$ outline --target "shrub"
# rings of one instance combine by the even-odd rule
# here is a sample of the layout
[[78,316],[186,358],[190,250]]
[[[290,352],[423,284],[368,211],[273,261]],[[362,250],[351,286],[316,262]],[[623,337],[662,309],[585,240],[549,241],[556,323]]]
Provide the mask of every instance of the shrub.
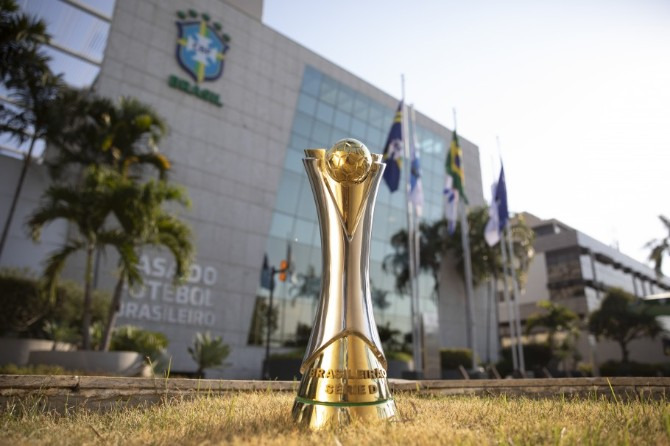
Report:
[[219,367],[223,365],[223,361],[228,357],[230,350],[228,345],[224,344],[221,336],[212,337],[209,332],[203,333],[196,333],[193,347],[189,347],[188,351],[198,366],[197,373],[199,377],[204,377],[204,369]]
[[471,368],[472,364],[472,351],[469,349],[464,349],[453,348],[449,349],[444,349],[440,350],[441,370],[449,370],[458,369],[459,365],[467,369]]
[[[548,367],[553,358],[551,347],[546,344],[539,344],[532,343],[523,345],[525,368],[527,370],[538,370],[544,367]],[[512,373],[513,369],[512,353],[510,347],[506,347],[501,350],[501,360],[495,365],[502,376],[508,375]]]
[[386,352],[386,356],[387,360],[395,360],[409,363],[413,360],[413,356],[408,353],[404,352],[393,351],[389,351],[391,352]]
[[303,359],[305,353],[305,349],[297,348],[299,349],[292,350],[285,352],[278,353],[274,353],[270,355],[269,359]]
[[662,365],[634,362],[630,361],[626,363],[618,361],[608,361],[600,365],[600,373],[603,377],[608,376],[612,377],[621,376],[630,376],[649,377],[662,375],[664,371]]
[[0,374],[15,375],[64,375],[69,373],[63,367],[56,365],[35,365],[19,366],[12,364],[8,364],[0,367]]
[[0,314],[0,334],[24,332],[32,325],[39,321],[49,310],[50,305],[38,280],[27,271],[4,269],[0,271],[0,301],[2,301],[2,310]]
[[115,329],[112,335],[111,346],[110,350],[115,351],[133,351],[141,353],[145,358],[149,358],[151,362],[158,362],[163,356],[166,348],[169,342],[164,334],[157,332],[141,329],[137,327],[126,325],[128,326],[121,326]]
[[[61,281],[57,287],[54,299],[50,300],[47,296],[42,283],[30,272],[26,270],[4,269],[0,271],[0,300],[4,304],[0,313],[0,334],[14,333],[22,337],[47,338],[59,341],[78,342],[81,323],[81,310],[83,303],[83,290],[80,285],[72,281]],[[92,306],[92,322],[104,320],[109,306],[109,293],[94,290]],[[70,335],[76,333],[75,337]]]

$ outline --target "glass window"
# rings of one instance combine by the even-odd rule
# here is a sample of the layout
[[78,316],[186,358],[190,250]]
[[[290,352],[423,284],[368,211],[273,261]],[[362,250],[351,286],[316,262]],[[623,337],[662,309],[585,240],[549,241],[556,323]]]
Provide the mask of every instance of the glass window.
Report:
[[[375,103],[371,103],[369,114],[369,121],[370,125],[380,128],[385,127],[388,120],[388,117],[393,118],[393,111],[388,110],[384,107],[380,105]],[[390,129],[390,122],[389,125]]]
[[317,107],[316,114],[317,119],[323,122],[328,124],[332,124],[335,109],[332,106],[322,102],[320,102]]
[[298,207],[296,212],[297,216],[310,221],[317,221],[316,208],[315,209],[314,199],[312,194],[310,185],[308,183],[306,176],[300,184],[300,197],[298,201]]
[[389,246],[387,243],[372,239],[371,244],[371,248],[370,259],[377,261],[382,262],[387,253],[387,247]]
[[302,136],[308,137],[310,136],[313,123],[314,119],[305,114],[298,112],[295,117],[293,127],[293,131]]
[[314,222],[298,218],[295,221],[295,225],[293,235],[293,239],[294,241],[306,244],[312,244],[313,237],[313,233],[316,227]]
[[285,239],[290,236],[292,229],[293,223],[293,219],[291,216],[278,212],[274,212],[270,229],[270,235],[281,239]]
[[310,96],[302,93],[299,97],[297,106],[298,110],[310,116],[314,114],[316,108],[317,100]]
[[301,91],[309,94],[318,98],[320,89],[322,76],[320,72],[309,66],[305,68]]
[[297,134],[293,133],[292,132],[291,139],[289,144],[289,148],[301,152],[305,149],[310,148],[309,140]]
[[337,110],[334,116],[334,124],[337,129],[347,132],[349,131],[351,123],[351,116],[343,111]]
[[318,147],[330,147],[334,141],[331,140],[332,127],[331,126],[320,121],[316,121],[313,127],[311,139],[316,142]]
[[352,119],[351,130],[352,137],[353,137],[362,141],[366,141],[365,140],[367,129],[366,122],[360,119],[355,118]]
[[360,94],[358,94],[355,99],[354,104],[353,113],[354,117],[364,121],[368,119],[368,112],[370,104],[370,100],[366,97]]
[[36,15],[44,19],[48,26],[47,32],[52,36],[52,42],[90,58],[99,63],[102,61],[110,26],[108,22],[64,2],[25,1],[21,6],[23,10],[32,15]]
[[301,177],[298,175],[290,172],[284,172],[281,179],[277,195],[277,202],[274,208],[286,213],[291,214],[295,212],[300,189],[300,181]]
[[355,98],[355,92],[351,89],[345,86],[340,86],[340,89],[336,104],[338,109],[343,112],[350,113],[353,109],[354,102]]
[[331,139],[333,143],[333,144],[339,140],[352,137],[351,132],[347,130],[341,130],[343,129],[334,128],[331,134]]
[[377,129],[378,128],[370,127],[368,128],[367,137],[365,141],[364,141],[370,150],[371,152],[378,153],[383,150],[383,145],[386,141],[383,141],[384,137],[382,131]]
[[[30,146],[30,140],[26,140],[19,144],[17,140],[13,138],[7,133],[3,134],[0,134],[0,152],[11,157],[23,159],[26,154],[27,156]],[[39,158],[43,155],[45,147],[45,142],[41,139],[37,139],[34,144],[31,158]]]
[[284,163],[284,167],[286,170],[294,172],[300,174],[304,174],[304,169],[303,165],[302,160],[304,156],[304,152],[290,149],[287,152],[286,158]]
[[336,82],[330,78],[324,77],[321,85],[320,96],[319,96],[321,101],[334,105],[336,104],[338,90]]
[[[329,147],[337,140],[347,137],[359,138],[374,153],[382,153],[395,110],[384,106],[310,67],[306,67],[295,117],[281,184],[274,216],[268,246],[278,240],[283,240],[277,250],[280,260],[284,255],[288,236],[293,240],[293,252],[299,272],[305,276],[310,271],[317,280],[321,274],[320,236],[313,196],[301,163],[304,148]],[[395,277],[382,271],[381,265],[385,257],[393,252],[389,237],[407,226],[403,176],[400,192],[390,194],[385,183],[379,186],[370,251],[371,281],[378,293],[385,293],[390,306],[382,311],[383,317],[377,321],[383,323],[389,322],[392,328],[409,332],[409,299],[403,298],[395,289]],[[432,222],[442,217],[442,189],[444,178],[444,149],[445,139],[417,125],[419,145],[422,155],[422,162],[425,200],[424,219]],[[287,283],[274,290],[280,305],[280,327],[275,339],[295,339],[295,329],[297,322],[311,324],[317,307],[317,300],[299,298],[289,305],[287,299],[294,299],[296,285]],[[420,279],[421,306],[424,311],[437,312],[434,298],[434,282],[429,273]]]

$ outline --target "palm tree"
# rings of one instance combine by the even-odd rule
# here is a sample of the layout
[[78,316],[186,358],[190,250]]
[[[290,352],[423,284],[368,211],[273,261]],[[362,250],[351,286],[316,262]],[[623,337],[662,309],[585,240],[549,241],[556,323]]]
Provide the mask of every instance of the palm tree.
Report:
[[664,226],[669,235],[661,239],[656,239],[647,243],[647,247],[651,249],[649,260],[654,262],[655,270],[658,276],[663,276],[662,270],[663,258],[666,255],[670,255],[670,219],[660,214],[659,218]]
[[[190,228],[183,222],[163,209],[163,204],[173,202],[186,206],[190,205],[184,189],[170,185],[163,181],[150,181],[144,184],[138,184],[126,179],[116,195],[120,198],[114,201],[113,212],[123,231],[124,243],[136,251],[145,246],[166,247],[175,258],[175,282],[183,279],[188,271],[194,250]],[[119,273],[103,334],[100,350],[107,351],[110,345],[112,333],[120,306],[123,288],[126,282],[130,285],[142,285],[142,280],[136,269],[136,265],[127,265],[122,258],[119,267]],[[140,257],[135,253],[134,258]]]
[[0,82],[4,83],[7,79],[15,76],[17,72],[21,71],[25,63],[30,63],[30,57],[36,53],[40,44],[49,41],[49,36],[46,31],[46,24],[40,19],[21,13],[15,0],[0,0]]
[[46,137],[56,127],[52,125],[56,112],[53,105],[64,86],[60,76],[53,75],[48,65],[49,58],[40,51],[39,45],[49,39],[44,22],[18,12],[18,8],[15,2],[10,0],[0,0],[0,82],[7,92],[8,102],[0,102],[0,133],[7,133],[20,144],[29,141],[19,177],[0,238],[0,258],[2,255],[16,208],[37,141]]
[[[433,274],[436,289],[439,284],[438,279],[441,262],[445,255],[453,255],[457,261],[457,269],[462,276],[464,257],[461,240],[461,227],[458,223],[453,234],[448,233],[448,222],[443,219],[431,224],[421,223],[420,228],[420,269]],[[488,245],[484,237],[484,229],[488,220],[488,211],[486,207],[475,207],[468,212],[469,235],[474,286],[490,278],[502,274],[502,259],[499,247]],[[515,269],[521,284],[525,283],[526,273],[533,253],[534,234],[520,215],[510,222],[513,249],[513,256],[516,260]],[[409,284],[409,269],[407,249],[407,232],[402,230],[392,236],[391,243],[395,251],[384,260],[383,267],[385,271],[393,273],[396,277],[396,288],[401,292],[406,291]]]
[[[149,106],[133,98],[122,98],[117,102],[82,91],[67,90],[57,103],[64,117],[60,125],[62,131],[50,138],[50,143],[56,152],[48,164],[54,179],[64,178],[64,174],[79,166],[100,166],[114,171],[120,178],[120,187],[115,196],[116,200],[112,212],[121,226],[123,238],[122,246],[133,251],[133,257],[121,256],[119,274],[103,335],[102,350],[108,349],[120,304],[124,285],[141,285],[142,279],[136,271],[137,265],[124,262],[139,258],[137,251],[144,245],[165,246],[175,257],[177,266],[175,274],[176,280],[182,278],[188,269],[193,252],[190,229],[177,218],[164,210],[161,204],[172,201],[184,205],[189,203],[184,191],[166,183],[167,173],[171,167],[168,158],[158,151],[158,143],[167,131],[165,121]],[[157,171],[160,181],[140,182],[145,171],[144,166],[152,166]],[[98,255],[103,246],[97,245]]]
[[134,248],[124,233],[116,228],[109,228],[107,222],[113,211],[124,205],[119,189],[124,179],[112,170],[94,166],[86,169],[80,185],[52,185],[45,193],[41,204],[28,220],[33,239],[39,240],[42,228],[52,221],[63,219],[77,227],[77,233],[67,243],[48,258],[44,274],[50,295],[53,296],[58,279],[68,258],[78,251],[85,251],[84,295],[82,326],[83,349],[91,349],[90,331],[93,273],[93,260],[95,249],[110,245],[115,247],[128,274],[138,278],[137,264],[138,259]]
[[117,103],[109,99],[93,95],[85,91],[69,91],[58,104],[68,118],[60,125],[63,130],[51,138],[50,142],[58,151],[49,164],[53,176],[57,178],[70,166],[106,165],[112,168],[125,177],[139,178],[144,172],[143,166],[151,166],[155,168],[160,178],[165,179],[171,166],[167,157],[159,152],[158,144],[167,131],[166,123],[151,107],[134,98],[124,97]]

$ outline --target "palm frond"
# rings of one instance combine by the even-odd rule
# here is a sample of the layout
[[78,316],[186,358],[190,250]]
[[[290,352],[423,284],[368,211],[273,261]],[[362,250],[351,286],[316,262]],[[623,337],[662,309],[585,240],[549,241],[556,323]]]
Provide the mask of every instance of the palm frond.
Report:
[[44,272],[44,276],[46,288],[51,299],[53,299],[58,280],[67,260],[71,254],[85,248],[87,242],[81,241],[72,241],[50,255],[46,262],[46,266]]

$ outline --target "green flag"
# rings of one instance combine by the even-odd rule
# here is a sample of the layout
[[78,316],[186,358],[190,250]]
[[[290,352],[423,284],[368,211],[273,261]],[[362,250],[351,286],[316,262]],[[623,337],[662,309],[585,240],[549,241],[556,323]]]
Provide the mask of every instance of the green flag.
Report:
[[453,136],[449,151],[447,155],[446,164],[445,166],[447,175],[450,176],[452,180],[451,184],[451,188],[457,190],[467,205],[468,201],[464,191],[464,172],[462,156],[462,150],[459,145],[458,137],[455,129],[453,132]]

